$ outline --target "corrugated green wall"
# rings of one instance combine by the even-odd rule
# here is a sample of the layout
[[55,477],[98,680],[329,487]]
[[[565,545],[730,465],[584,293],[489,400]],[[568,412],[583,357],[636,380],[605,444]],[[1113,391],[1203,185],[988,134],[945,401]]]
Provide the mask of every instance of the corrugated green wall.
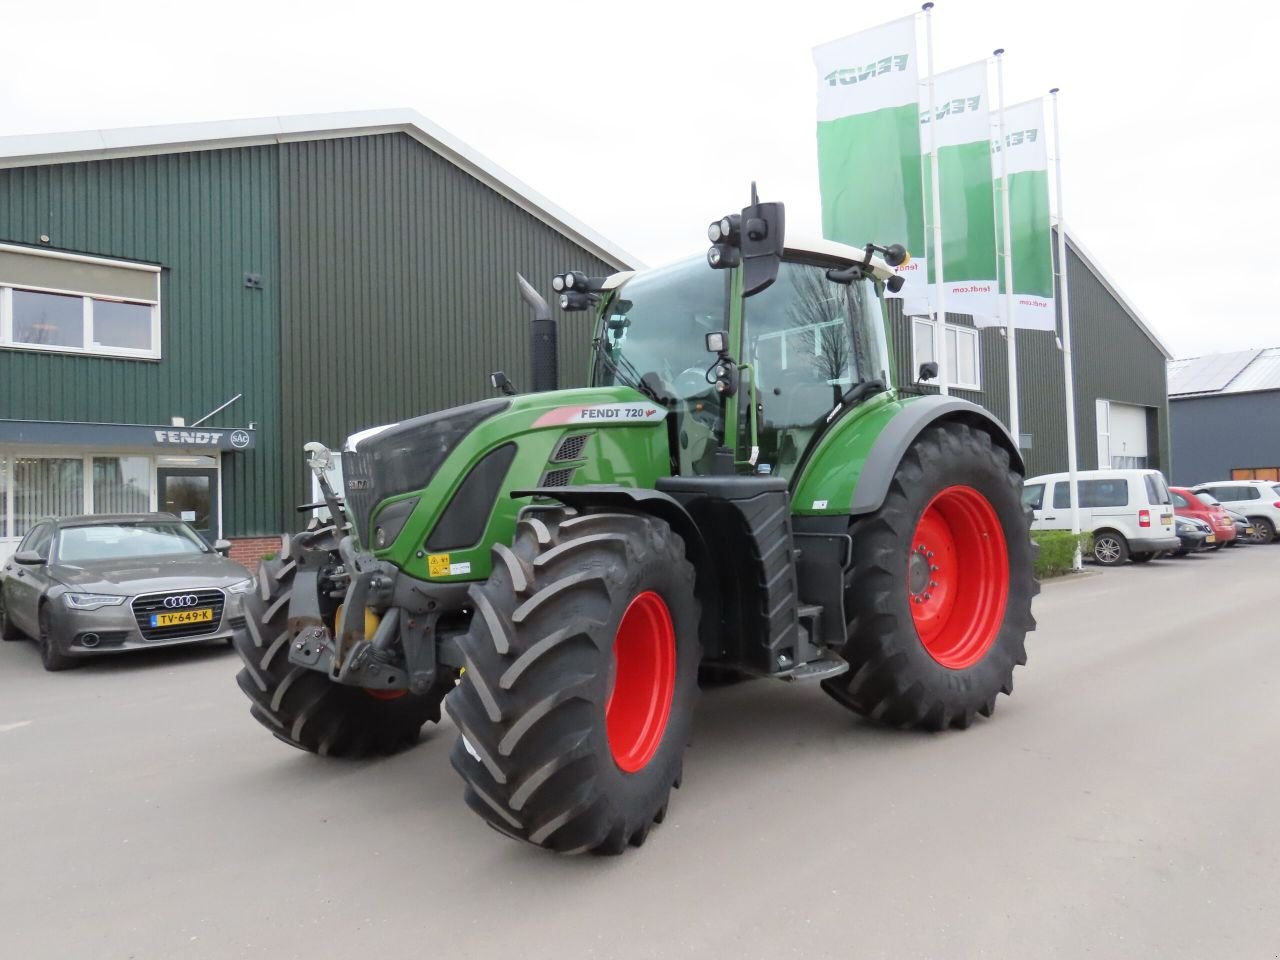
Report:
[[[518,270],[551,302],[550,277],[572,267],[596,276],[615,272],[560,234],[404,134],[288,143],[279,148],[283,402],[284,498],[288,503],[309,495],[300,448],[311,439],[335,445],[356,430],[491,396],[488,373],[502,368],[521,389],[529,387],[529,310],[519,298],[515,275]],[[559,322],[561,385],[583,384],[591,334],[588,313],[568,314],[552,309]]]
[[[550,277],[572,267],[598,276],[614,269],[403,133],[136,158],[0,170],[0,239],[33,244],[45,233],[52,248],[162,263],[163,359],[159,363],[0,350],[0,418],[166,423],[176,414],[194,420],[241,391],[245,398],[212,421],[213,425],[259,424],[258,450],[224,459],[224,530],[234,536],[279,532],[297,525],[293,505],[310,496],[300,448],[311,438],[335,445],[353,431],[491,395],[488,372],[503,368],[519,387],[529,384],[528,325],[531,314],[517,296],[517,269],[550,299]],[[559,310],[562,384],[583,383],[590,335],[587,314],[564,315]],[[245,272],[262,274],[263,290],[245,288]]]
[[241,392],[245,398],[211,421],[211,425],[242,425],[255,420],[261,431],[259,449],[224,459],[224,528],[234,535],[278,531],[282,507],[275,478],[281,468],[280,447],[270,439],[280,427],[279,393],[274,379],[279,357],[277,284],[269,282],[260,292],[243,287],[244,272],[277,278],[277,166],[273,148],[260,147],[0,170],[0,239],[35,244],[43,233],[53,248],[162,264],[162,361],[154,362],[0,350],[0,418],[166,424],[173,415],[194,420]]
[[[1071,293],[1078,457],[1080,469],[1097,469],[1096,398],[1155,407],[1157,426],[1149,433],[1150,465],[1169,473],[1169,422],[1165,358],[1073,250],[1069,248],[1068,275]],[[1067,470],[1067,449],[1063,357],[1054,332],[1019,329],[1015,337],[1018,369],[1020,432],[1031,435],[1031,448],[1023,451],[1030,475]],[[952,390],[952,394],[985,406],[1007,425],[1009,409],[1007,343],[1001,328],[980,330],[981,391]],[[911,364],[911,322],[901,314],[901,300],[889,299],[890,328],[899,383],[910,383],[916,376]],[[970,316],[948,313],[948,322],[972,327]]]

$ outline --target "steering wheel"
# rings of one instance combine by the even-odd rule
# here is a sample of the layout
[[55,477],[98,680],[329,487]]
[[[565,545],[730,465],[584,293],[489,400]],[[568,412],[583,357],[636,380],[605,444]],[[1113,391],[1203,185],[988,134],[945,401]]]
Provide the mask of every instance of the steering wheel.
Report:
[[678,398],[686,400],[709,393],[712,388],[711,384],[707,379],[705,368],[697,367],[690,367],[681,372],[676,378],[674,386],[675,393]]

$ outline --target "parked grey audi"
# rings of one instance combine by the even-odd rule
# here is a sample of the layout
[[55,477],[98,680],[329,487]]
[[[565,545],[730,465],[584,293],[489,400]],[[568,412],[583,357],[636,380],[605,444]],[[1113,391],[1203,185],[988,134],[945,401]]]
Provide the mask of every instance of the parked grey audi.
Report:
[[45,670],[66,670],[88,657],[127,650],[229,639],[234,629],[243,626],[242,598],[256,586],[248,570],[221,554],[230,546],[222,540],[212,549],[193,528],[172,514],[74,516],[41,520],[30,529],[14,554],[0,565],[0,638],[13,641],[26,636],[36,639]]

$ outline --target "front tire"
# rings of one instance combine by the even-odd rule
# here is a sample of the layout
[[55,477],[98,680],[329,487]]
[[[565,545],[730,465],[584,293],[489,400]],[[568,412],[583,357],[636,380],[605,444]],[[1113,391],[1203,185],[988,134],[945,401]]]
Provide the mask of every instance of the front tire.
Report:
[[408,693],[393,697],[330,681],[324,674],[288,662],[288,646],[299,625],[289,623],[289,603],[299,565],[324,563],[325,551],[307,551],[296,539],[289,539],[279,558],[262,563],[258,577],[261,588],[245,598],[246,627],[235,631],[231,642],[244,663],[236,682],[252,703],[250,714],[279,739],[299,749],[327,756],[353,758],[392,754],[415,744],[425,723],[439,721],[441,700],[452,685],[452,677],[441,677],[433,688],[420,695]]
[[559,509],[528,513],[519,523],[513,546],[495,545],[490,580],[470,590],[476,613],[461,644],[467,667],[445,706],[461,732],[450,759],[466,783],[465,802],[499,833],[559,852],[619,853],[643,843],[652,825],[664,819],[671,788],[680,785],[683,754],[692,719],[701,651],[693,570],[680,539],[663,520],[635,513],[569,514]]
[[990,435],[963,424],[949,423],[925,429],[903,456],[879,512],[852,523],[853,563],[845,594],[849,636],[841,655],[851,664],[848,673],[822,682],[823,690],[852,711],[893,726],[938,730],[969,727],[977,713],[990,717],[999,693],[1011,694],[1013,669],[1026,661],[1024,638],[1035,626],[1030,604],[1040,587],[1035,578],[1029,514],[1020,501],[1021,477],[1011,469],[1008,452],[993,444]]
[[41,605],[38,614],[39,635],[37,639],[42,665],[47,672],[58,672],[78,666],[77,661],[60,650],[54,631],[53,618],[47,603]]
[[1130,554],[1130,562],[1137,564],[1145,563],[1157,558],[1157,554],[1153,552],[1136,552]]

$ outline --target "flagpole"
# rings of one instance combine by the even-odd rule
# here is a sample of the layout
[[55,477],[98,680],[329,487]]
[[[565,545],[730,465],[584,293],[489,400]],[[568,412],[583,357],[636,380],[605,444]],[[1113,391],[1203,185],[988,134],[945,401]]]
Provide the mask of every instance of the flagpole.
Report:
[[921,7],[925,14],[928,81],[931,193],[933,246],[928,261],[934,272],[936,291],[934,299],[933,354],[938,366],[939,392],[943,395],[949,395],[945,334],[946,317],[942,242],[940,174],[937,147],[937,117],[935,99],[935,77],[932,35],[932,14],[933,2],[927,2]]
[[1049,90],[1052,100],[1054,136],[1056,196],[1058,238],[1058,288],[1062,314],[1062,346],[1064,370],[1067,448],[1072,533],[1078,537],[1072,566],[1078,571],[1082,569],[1082,558],[1078,538],[1080,533],[1076,423],[1067,266],[1067,250],[1064,215],[1061,159],[1062,151],[1059,123],[1058,98],[1059,87]]
[[1004,253],[1005,307],[1009,405],[1008,427],[1014,443],[1021,448],[1016,357],[1014,302],[1014,275],[1012,253],[1010,199],[1008,172],[1008,144],[1005,133],[1005,111],[1002,56],[1005,51],[1001,48],[994,51],[997,70],[999,113],[998,139],[1000,144],[1003,241]]

